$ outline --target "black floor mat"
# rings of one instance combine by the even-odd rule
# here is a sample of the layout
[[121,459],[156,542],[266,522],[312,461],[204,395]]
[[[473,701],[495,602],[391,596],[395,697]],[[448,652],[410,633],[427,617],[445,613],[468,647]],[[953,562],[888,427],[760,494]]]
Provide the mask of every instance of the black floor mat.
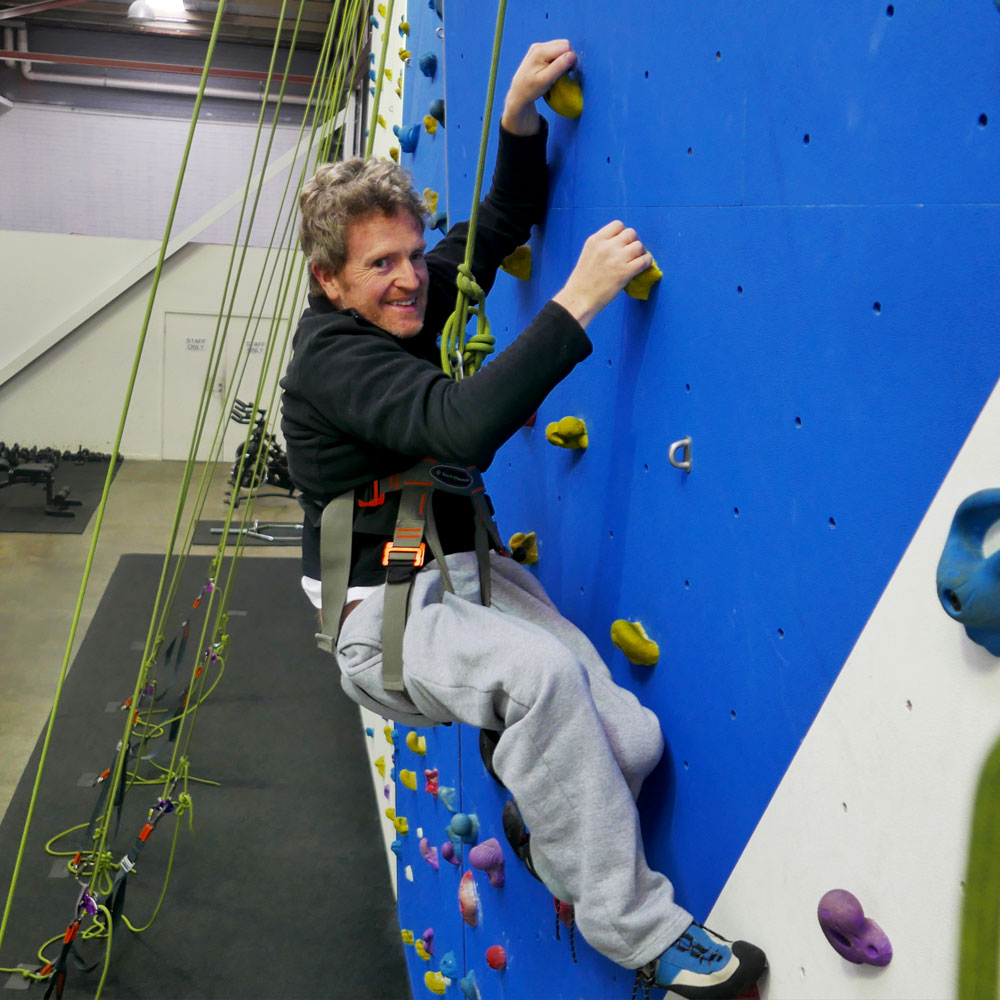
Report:
[[[76,464],[68,459],[59,463],[53,474],[53,492],[57,493],[65,487],[69,487],[68,499],[81,501],[80,505],[67,508],[74,513],[72,517],[47,515],[46,510],[46,491],[44,485],[19,483],[0,489],[0,532],[43,533],[61,533],[80,534],[85,530],[100,500],[107,474],[108,461],[98,461]],[[116,475],[122,462],[118,460],[115,467]],[[8,475],[4,472],[0,476],[4,482]]]
[[[151,929],[138,936],[122,927],[115,932],[111,969],[102,995],[105,1000],[164,1000],[168,998],[283,1000],[340,997],[404,1000],[410,992],[358,710],[341,692],[334,661],[314,648],[312,611],[299,588],[297,560],[244,559],[230,604],[228,665],[219,687],[199,711],[190,757],[192,775],[221,782],[221,788],[192,784],[193,833],[184,817],[171,879],[161,913]],[[63,932],[74,915],[78,890],[64,866],[44,853],[43,843],[58,832],[88,820],[97,795],[86,779],[110,765],[125,720],[114,705],[131,695],[162,560],[156,556],[128,555],[121,558],[67,678],[0,963],[5,968],[33,962],[42,942]],[[138,926],[150,919],[162,885],[176,818],[167,815],[150,839],[129,882],[125,914]],[[0,905],[5,898],[37,763],[41,739],[0,828]],[[163,787],[156,785],[131,791],[111,854],[118,859],[130,848]],[[190,603],[206,579],[208,558],[190,558],[177,613],[193,615],[187,660],[190,669],[201,622]],[[69,1000],[95,995],[99,971],[88,975],[71,966],[64,996]],[[38,985],[25,994],[3,989],[8,977],[0,975],[0,996],[42,996]],[[102,942],[83,944],[87,959],[102,958]],[[72,836],[57,845],[73,850],[79,845]],[[177,684],[163,703],[175,701]]]

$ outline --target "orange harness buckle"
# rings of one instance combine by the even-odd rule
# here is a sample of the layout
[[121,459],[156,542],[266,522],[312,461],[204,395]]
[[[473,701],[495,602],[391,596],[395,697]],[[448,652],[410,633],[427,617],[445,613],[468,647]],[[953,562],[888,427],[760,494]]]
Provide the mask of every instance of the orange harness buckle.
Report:
[[398,553],[412,556],[412,567],[417,568],[422,567],[424,563],[426,548],[426,543],[422,542],[417,546],[404,546],[396,545],[391,541],[385,543],[382,560],[382,565],[388,567],[392,561],[398,565],[401,560],[392,560],[391,557]]

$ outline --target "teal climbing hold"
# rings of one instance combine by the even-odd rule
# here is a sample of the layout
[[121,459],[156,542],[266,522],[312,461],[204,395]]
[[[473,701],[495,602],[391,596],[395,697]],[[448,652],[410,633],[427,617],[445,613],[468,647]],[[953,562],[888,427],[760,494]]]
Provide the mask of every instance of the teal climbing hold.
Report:
[[466,976],[460,979],[458,984],[463,996],[470,1000],[477,1000],[480,996],[475,974],[475,970],[470,970]]
[[438,98],[430,102],[429,109],[430,115],[438,121],[443,127],[445,124],[445,103],[443,99]]

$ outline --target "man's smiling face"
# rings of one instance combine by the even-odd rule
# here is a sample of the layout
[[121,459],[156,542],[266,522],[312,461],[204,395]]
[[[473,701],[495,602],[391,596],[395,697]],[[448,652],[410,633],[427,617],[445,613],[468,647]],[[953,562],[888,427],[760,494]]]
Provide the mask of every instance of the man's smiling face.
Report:
[[408,211],[399,208],[393,216],[377,212],[352,221],[348,226],[347,259],[338,275],[314,266],[314,275],[332,304],[339,309],[353,308],[364,318],[397,337],[406,338],[418,334],[423,325],[427,299],[428,271],[424,255],[426,244],[420,224]]

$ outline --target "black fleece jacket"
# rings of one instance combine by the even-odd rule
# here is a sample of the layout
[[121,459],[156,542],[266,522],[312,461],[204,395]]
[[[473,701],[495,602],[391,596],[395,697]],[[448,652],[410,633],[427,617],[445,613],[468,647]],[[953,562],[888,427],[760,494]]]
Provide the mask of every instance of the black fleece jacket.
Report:
[[[550,301],[514,342],[471,377],[455,382],[440,369],[437,338],[455,304],[457,267],[464,259],[468,223],[460,223],[427,254],[429,285],[424,327],[416,337],[398,338],[371,323],[353,309],[336,310],[324,296],[311,296],[293,339],[293,355],[282,382],[282,423],[292,480],[302,493],[307,523],[303,544],[303,572],[319,579],[318,522],[323,506],[335,496],[352,489],[363,498],[374,480],[407,469],[424,456],[487,469],[497,449],[529,418],[556,384],[592,352],[590,340],[568,311]],[[480,205],[472,272],[485,292],[491,288],[501,260],[529,238],[531,226],[543,218],[548,188],[545,152],[547,126],[543,118],[540,133],[523,138],[501,129],[497,163],[490,191]],[[350,584],[356,586],[385,582],[380,550],[392,536],[399,496],[391,493],[383,506],[356,510]],[[473,520],[468,499],[439,491],[434,498],[435,516],[445,553],[473,548]]]

